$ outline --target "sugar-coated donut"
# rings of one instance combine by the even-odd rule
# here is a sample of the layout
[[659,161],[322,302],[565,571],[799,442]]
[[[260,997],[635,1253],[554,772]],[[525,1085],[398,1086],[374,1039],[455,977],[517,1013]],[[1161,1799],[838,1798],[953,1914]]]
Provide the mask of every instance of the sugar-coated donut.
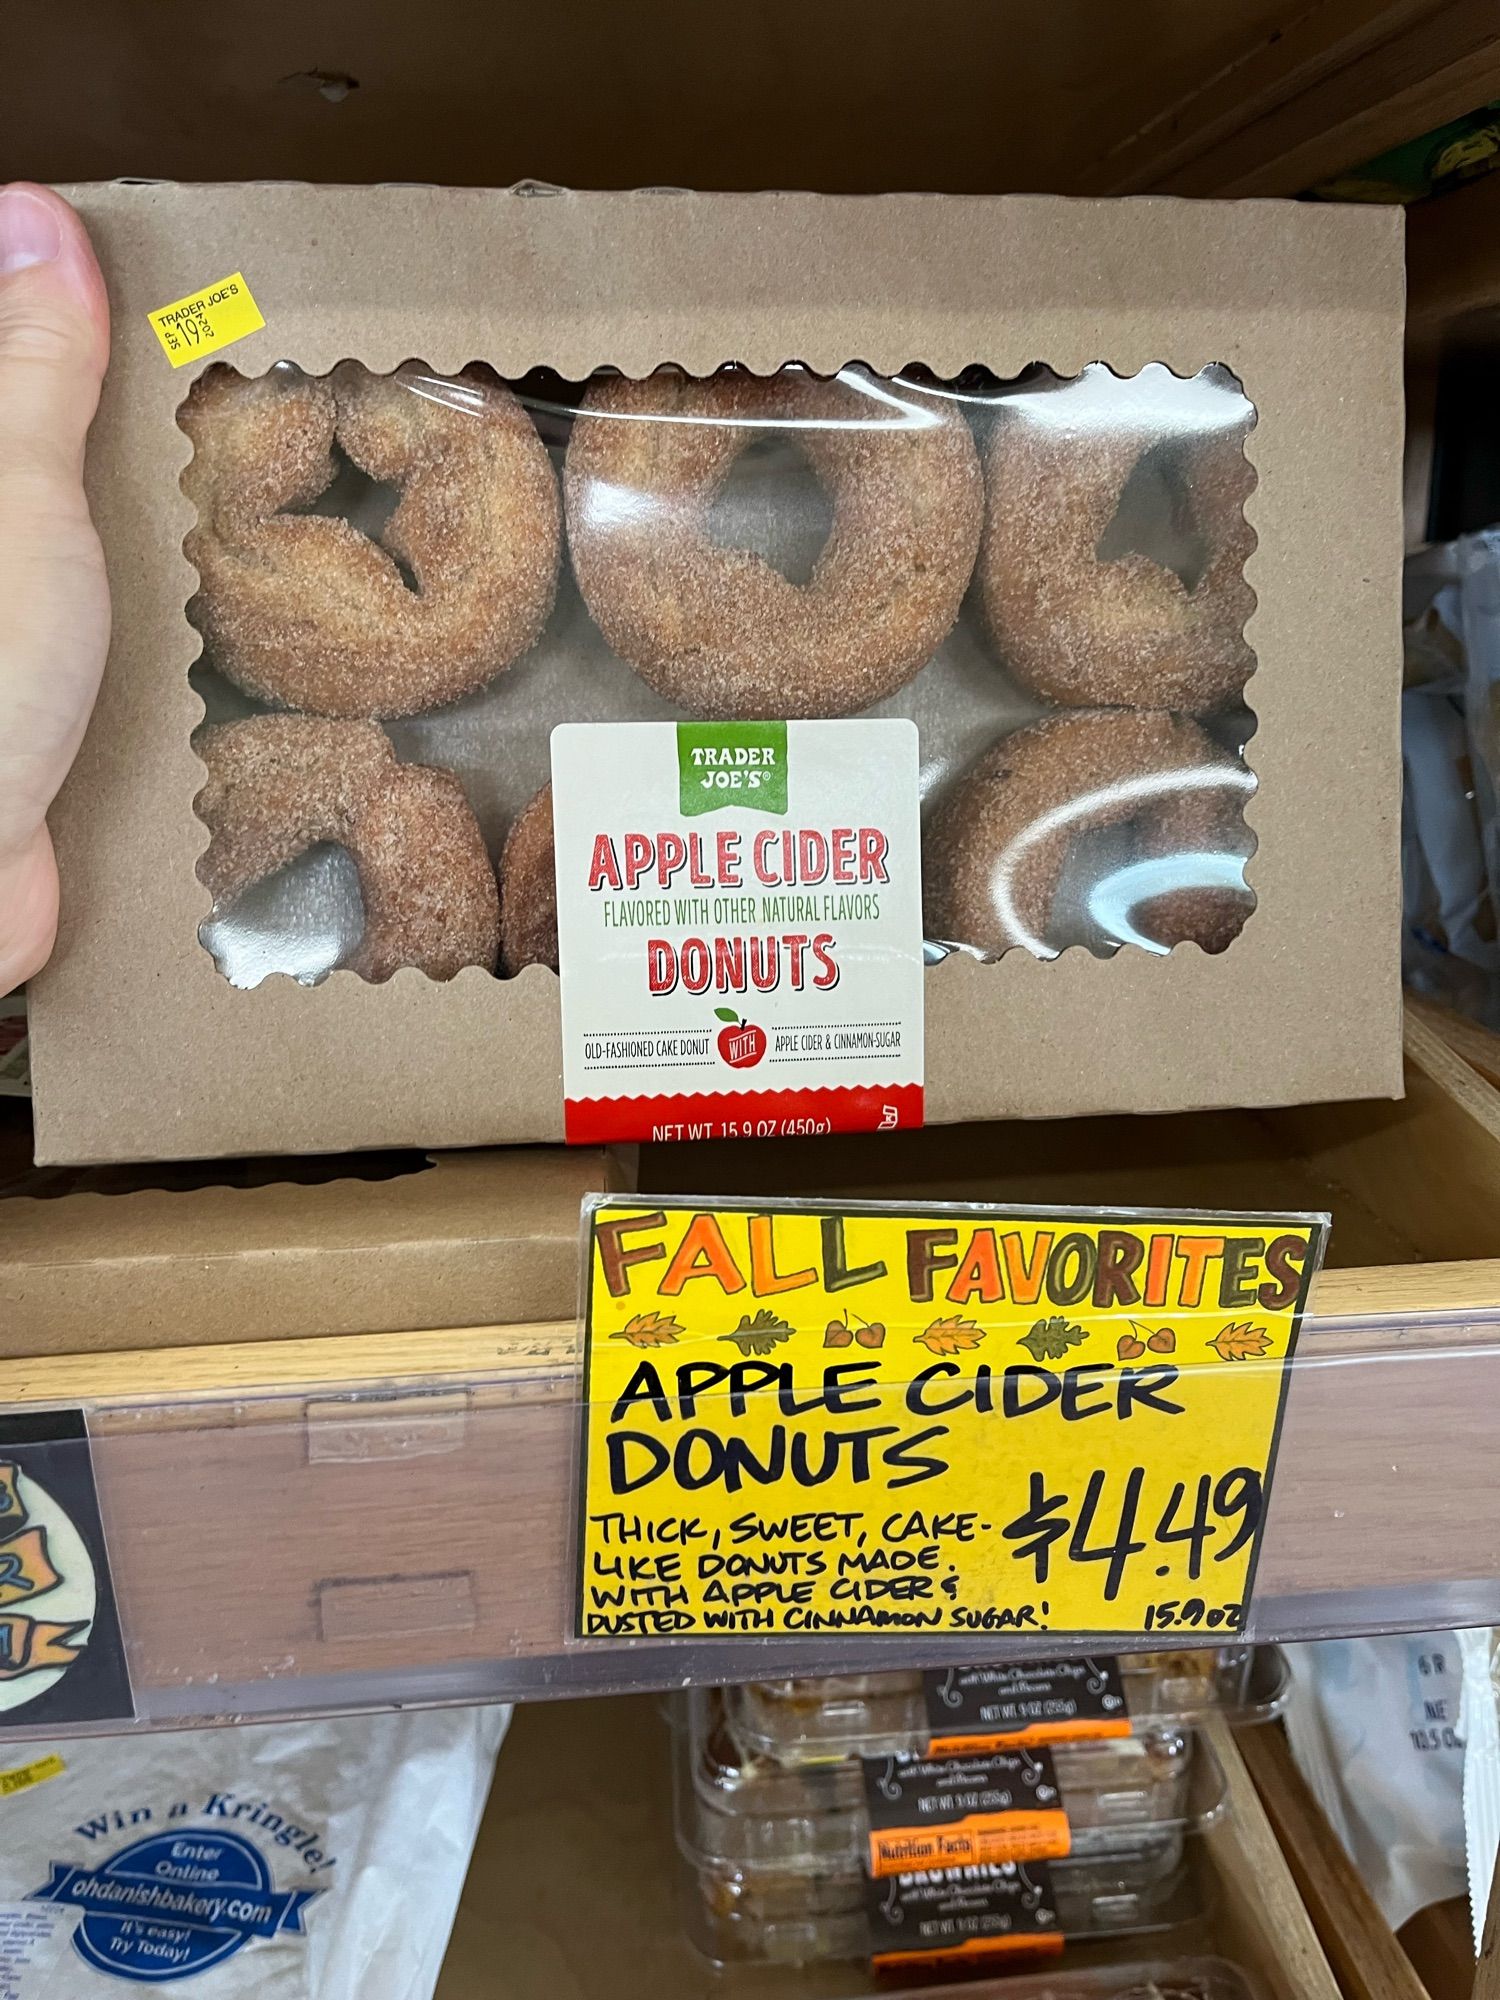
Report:
[[[1105,386],[1122,387],[1107,371],[1089,371],[1075,381],[1017,393],[1001,401],[985,450],[986,513],[977,571],[984,612],[1005,667],[1039,696],[1064,705],[1128,706],[1207,714],[1241,694],[1255,662],[1243,630],[1256,601],[1242,571],[1255,539],[1242,511],[1255,479],[1244,453],[1244,423],[1233,421],[1240,404],[1222,391],[1202,390],[1204,427],[1173,437],[1170,403],[1156,432],[1134,404],[1112,409]],[[1144,553],[1129,551],[1101,560],[1098,553],[1132,471],[1156,447],[1171,469],[1179,528],[1195,531],[1203,553],[1191,590],[1174,570]]]
[[471,964],[494,970],[499,944],[499,901],[495,876],[481,833],[457,778],[445,770],[398,763],[389,741],[376,724],[268,714],[206,728],[193,741],[209,773],[195,805],[212,836],[198,872],[218,903],[228,901],[321,841],[345,847],[358,869],[364,908],[365,930],[349,966],[370,981],[381,981],[405,965],[444,981]]
[[[928,660],[953,625],[972,571],[982,519],[982,479],[971,433],[958,405],[905,381],[885,382],[853,366],[825,381],[798,367],[761,379],[735,367],[701,380],[667,368],[645,379],[602,378],[588,389],[574,425],[565,464],[565,505],[573,566],[587,606],[610,645],[662,696],[696,713],[717,718],[841,716],[862,709],[900,688]],[[832,528],[806,586],[795,585],[757,554],[711,540],[710,511],[737,458],[754,441],[789,429],[832,505]]]
[[[413,363],[386,377],[347,362],[321,380],[281,367],[253,380],[217,364],[197,380],[179,418],[196,449],[182,482],[200,517],[184,546],[201,579],[192,610],[214,664],[252,696],[317,715],[368,718],[412,715],[450,702],[482,686],[538,639],[553,603],[560,550],[560,512],[556,481],[545,448],[524,408],[507,388],[476,375],[440,380]],[[340,518],[292,512],[316,502],[336,477],[335,445],[371,479],[400,487],[400,499],[377,543]]]
[[[1167,948],[1192,939],[1210,952],[1223,950],[1244,923],[1249,892],[1217,877],[1234,874],[1232,859],[1250,851],[1242,809],[1254,781],[1194,721],[1161,711],[1080,710],[1023,727],[998,742],[952,786],[924,833],[925,920],[929,935],[995,956],[1018,946],[1043,957],[1055,955],[1054,900],[1072,840],[1120,824],[1132,827],[1137,861],[1161,861],[1162,886],[1153,888],[1130,910],[1130,924],[1140,935]],[[1183,856],[1182,887],[1170,887],[1170,859]]]
[[550,782],[533,797],[511,826],[502,851],[500,917],[501,971],[510,977],[533,962],[557,969],[559,956],[552,790]]

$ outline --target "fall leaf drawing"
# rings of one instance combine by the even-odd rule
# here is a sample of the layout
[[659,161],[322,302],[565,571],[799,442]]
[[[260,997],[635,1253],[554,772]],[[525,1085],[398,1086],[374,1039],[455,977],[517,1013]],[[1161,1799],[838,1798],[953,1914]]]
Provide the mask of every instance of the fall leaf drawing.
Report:
[[773,1353],[777,1345],[791,1337],[794,1328],[763,1307],[752,1316],[743,1315],[736,1330],[719,1337],[723,1341],[735,1344],[744,1356],[765,1355]]
[[[867,1348],[879,1348],[884,1346],[886,1337],[885,1323],[864,1321],[860,1315],[851,1313],[847,1318],[830,1320],[826,1326],[823,1344],[825,1348],[842,1348],[854,1343]],[[856,1327],[849,1324],[850,1318],[860,1321]]]
[[673,1318],[664,1316],[654,1310],[632,1317],[623,1329],[611,1335],[610,1339],[626,1341],[638,1347],[648,1347],[676,1342],[685,1329]]
[[1270,1339],[1265,1329],[1246,1322],[1238,1323],[1228,1323],[1207,1344],[1222,1360],[1234,1362],[1265,1356],[1270,1346]]
[[1176,1347],[1176,1333],[1170,1326],[1163,1325],[1154,1329],[1132,1319],[1130,1323],[1136,1335],[1146,1348],[1155,1353],[1172,1353]]
[[1086,1329],[1068,1321],[1061,1315],[1054,1315],[1035,1322],[1027,1334],[1020,1337],[1019,1344],[1026,1348],[1036,1362],[1063,1359],[1070,1349],[1079,1345],[1087,1338]]
[[936,1355],[950,1355],[975,1348],[985,1337],[984,1331],[972,1321],[954,1315],[933,1321],[923,1333],[914,1336],[914,1344],[922,1344]]

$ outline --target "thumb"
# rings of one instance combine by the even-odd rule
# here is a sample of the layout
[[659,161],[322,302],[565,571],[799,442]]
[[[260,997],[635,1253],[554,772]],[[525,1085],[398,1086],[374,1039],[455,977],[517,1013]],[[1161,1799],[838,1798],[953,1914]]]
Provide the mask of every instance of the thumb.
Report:
[[56,872],[44,817],[77,749],[93,702],[108,643],[108,596],[101,551],[90,521],[82,481],[85,439],[97,402],[108,351],[108,312],[103,282],[81,222],[60,197],[29,183],[0,186],[0,718],[0,994],[42,963],[51,947],[56,907]]
[[81,221],[59,196],[29,183],[0,187],[0,477],[41,473],[79,484],[85,436],[93,416],[108,355],[108,309],[103,280]]

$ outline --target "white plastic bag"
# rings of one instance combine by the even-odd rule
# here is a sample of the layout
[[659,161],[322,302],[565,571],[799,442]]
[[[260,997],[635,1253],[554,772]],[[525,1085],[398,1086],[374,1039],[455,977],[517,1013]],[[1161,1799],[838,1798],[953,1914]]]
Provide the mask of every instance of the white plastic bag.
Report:
[[1476,1957],[1481,1949],[1500,1836],[1500,1675],[1495,1628],[1478,1628],[1460,1634],[1463,1648],[1464,1676],[1462,1722],[1465,1739],[1464,1808],[1467,1839],[1468,1882]]
[[1295,1676],[1286,1722],[1293,1753],[1311,1788],[1392,1927],[1397,1929],[1424,1906],[1465,1893],[1466,1879],[1460,1698],[1463,1674],[1459,1637],[1452,1632],[1327,1641],[1290,1648]]
[[1496,937],[1496,913],[1500,906],[1500,564],[1500,530],[1490,530],[1412,555],[1406,569],[1404,603],[1406,670],[1402,717],[1404,772],[1402,855],[1405,918],[1403,960],[1405,978],[1413,987],[1494,1027],[1500,1027],[1500,943]]
[[489,1707],[19,1745],[0,1753],[0,2000],[109,2000],[129,1994],[171,1994],[195,2000],[431,2000],[509,1710]]

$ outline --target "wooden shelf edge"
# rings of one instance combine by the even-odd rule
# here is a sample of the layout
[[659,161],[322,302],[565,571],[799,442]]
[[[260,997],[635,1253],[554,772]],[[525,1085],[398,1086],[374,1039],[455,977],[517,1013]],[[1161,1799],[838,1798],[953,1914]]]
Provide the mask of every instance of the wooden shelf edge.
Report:
[[0,1362],[0,1405],[106,1403],[113,1405],[195,1400],[261,1393],[268,1395],[369,1384],[407,1384],[460,1379],[480,1380],[544,1378],[573,1371],[577,1348],[577,1329],[571,1320],[517,1325],[325,1336],[254,1343],[15,1359]]
[[1337,1],[1304,11],[1244,47],[1213,73],[1087,165],[1087,192],[1114,194],[1161,193],[1202,197],[1293,196],[1480,105],[1500,91],[1500,24],[1489,0],[1442,0],[1436,5],[1387,4],[1377,8]]
[[1306,1909],[1346,2000],[1429,2000],[1429,1996],[1363,1880],[1331,1828],[1295,1762],[1284,1734],[1278,1726],[1241,1730],[1238,1746]]
[[[1210,1715],[1201,1726],[1227,1776],[1231,1809],[1226,1820],[1207,1835],[1218,1850],[1218,1872],[1226,1905],[1220,1917],[1231,1939],[1247,1951],[1274,1952],[1275,1969],[1297,2000],[1333,2000],[1340,1990],[1313,1917],[1301,1898],[1298,1882],[1278,1839],[1279,1830],[1263,1805],[1245,1751],[1258,1731],[1244,1730],[1238,1737],[1221,1715]],[[1241,1907],[1248,1883],[1260,1907]],[[1274,1945],[1262,1936],[1268,1923],[1274,1930]]]
[[[1491,1087],[1500,1086],[1500,1034],[1478,1022],[1440,1003],[1416,995],[1408,995],[1405,1004],[1409,1034],[1413,1021],[1432,1031],[1450,1051],[1476,1072]],[[1495,180],[1495,233],[1500,237],[1500,175]],[[1497,264],[1495,304],[1500,307],[1500,265]]]
[[[95,1403],[123,1407],[347,1388],[474,1383],[508,1392],[528,1383],[556,1382],[565,1390],[577,1362],[577,1330],[571,1319],[512,1324],[346,1334],[115,1352],[50,1354],[0,1360],[0,1405]],[[1336,1357],[1489,1341],[1489,1331],[1464,1332],[1465,1315],[1500,1313],[1500,1257],[1366,1266],[1322,1271],[1313,1285],[1309,1317],[1322,1354]],[[1409,1063],[1438,1086],[1486,1141],[1500,1148],[1500,1095],[1456,1052],[1428,1010],[1407,1009],[1405,1040]]]
[[[571,1320],[357,1335],[93,1354],[50,1355],[0,1361],[0,1406],[59,1404],[136,1405],[370,1385],[407,1385],[462,1380],[505,1386],[569,1376],[577,1363],[577,1329]],[[1309,1323],[1327,1322],[1318,1337],[1325,1354],[1373,1353],[1464,1342],[1453,1322],[1470,1313],[1500,1312],[1500,1259],[1324,1271],[1314,1283]]]

